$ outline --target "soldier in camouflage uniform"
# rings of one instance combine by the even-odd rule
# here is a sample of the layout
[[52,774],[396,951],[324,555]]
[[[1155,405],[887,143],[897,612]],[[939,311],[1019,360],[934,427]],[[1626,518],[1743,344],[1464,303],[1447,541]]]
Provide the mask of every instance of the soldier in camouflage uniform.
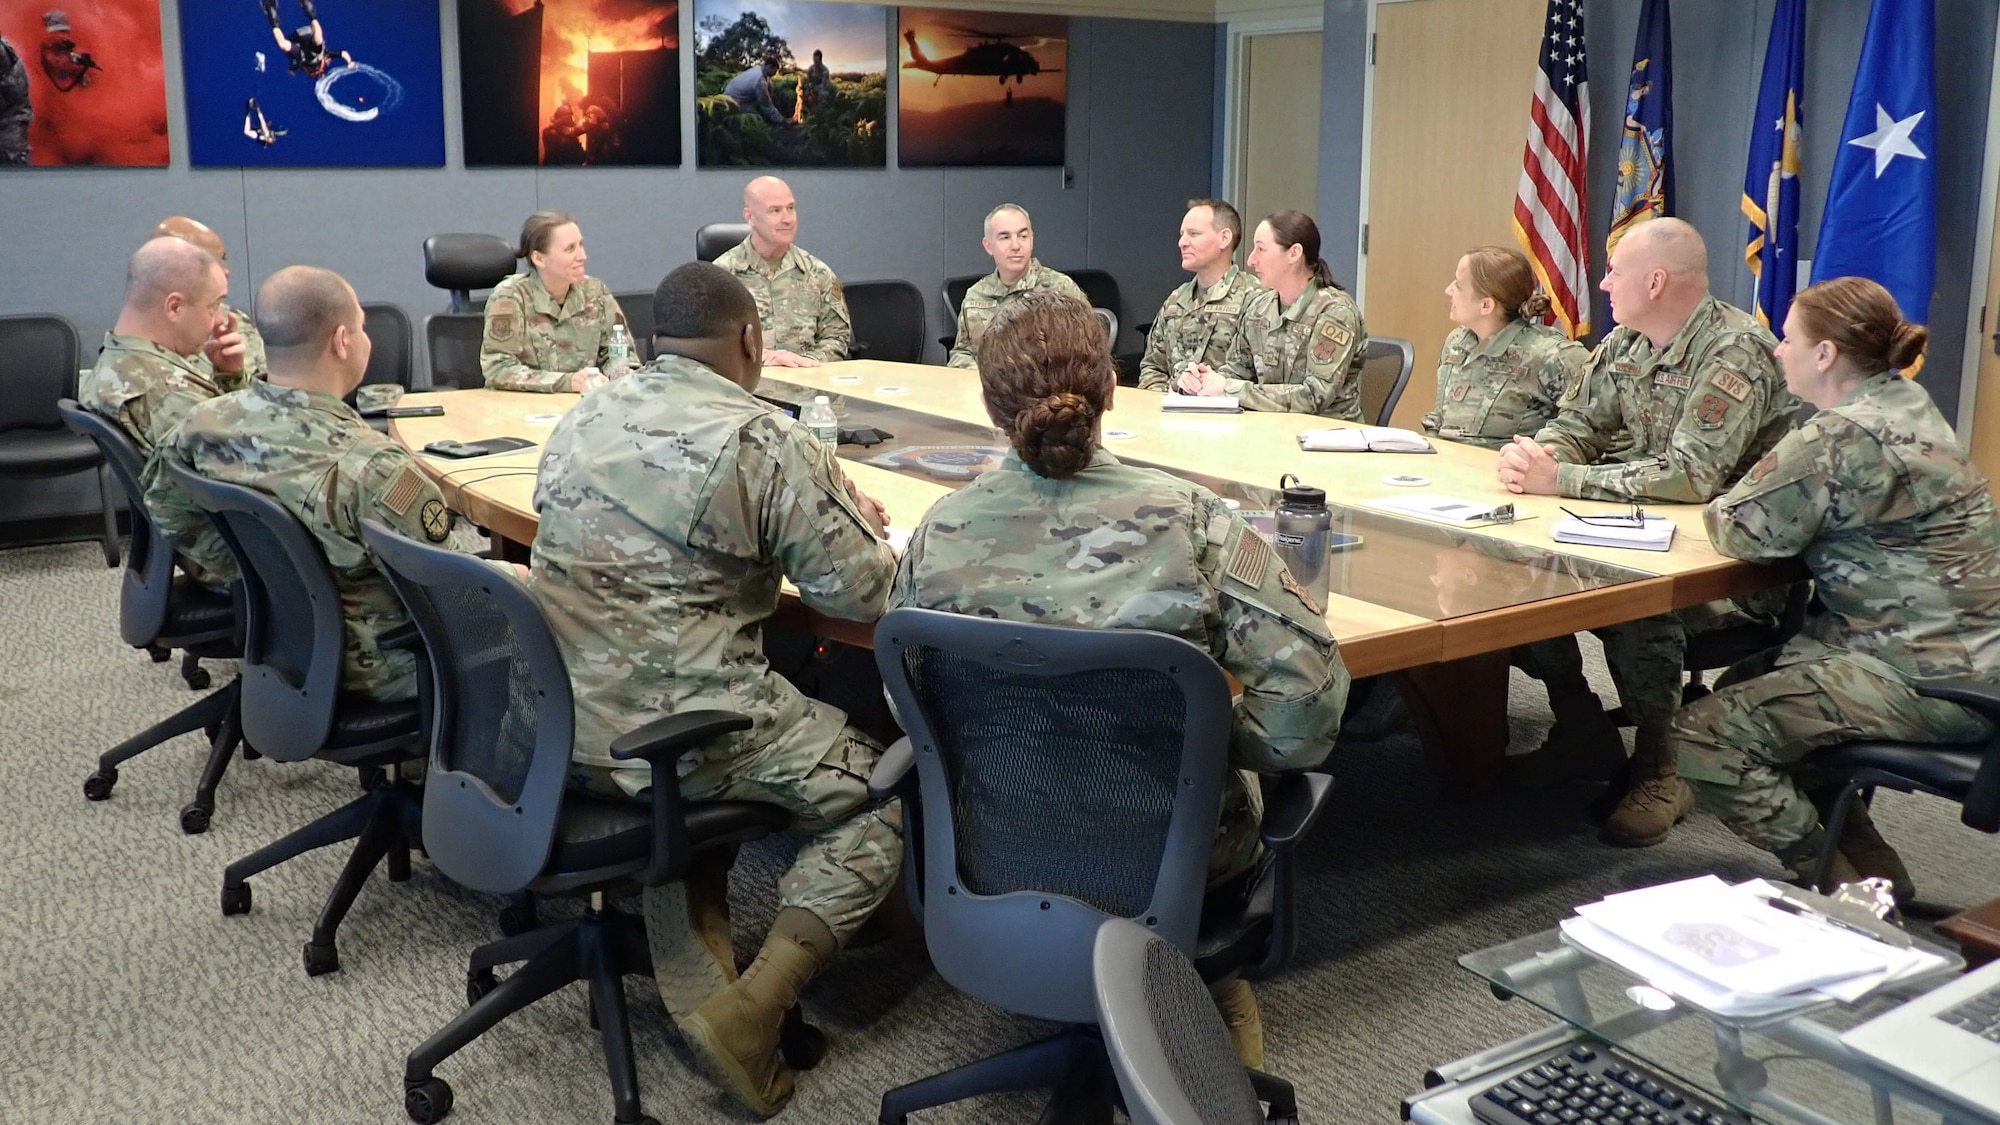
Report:
[[216,382],[219,372],[241,374],[243,341],[223,314],[228,278],[221,264],[204,249],[177,238],[152,238],[129,261],[124,306],[91,371],[79,382],[79,405],[117,423],[132,440],[144,461],[141,476],[147,510],[191,577],[220,590],[236,578],[235,562],[208,519],[166,474],[160,459],[174,429],[195,405],[222,393]]
[[581,392],[608,362],[613,327],[628,322],[605,282],[585,274],[587,256],[577,222],[565,212],[539,211],[526,220],[516,252],[532,266],[528,272],[507,278],[494,288],[485,305],[480,361],[487,387],[495,389],[552,393]]
[[0,37],[0,165],[29,165],[31,153],[28,133],[33,117],[28,71],[25,60],[7,39]]
[[1424,429],[1446,439],[1498,450],[1514,435],[1535,435],[1555,415],[1558,399],[1588,359],[1588,349],[1558,331],[1534,322],[1549,310],[1548,298],[1535,289],[1535,279],[1524,256],[1512,248],[1490,246],[1476,248],[1460,258],[1453,281],[1446,291],[1452,320],[1459,326],[1444,341],[1437,376],[1437,404],[1420,422]]
[[[1796,401],[1778,380],[1771,356],[1774,340],[1753,318],[1707,293],[1707,254],[1698,232],[1682,220],[1662,217],[1636,227],[1616,245],[1603,283],[1620,326],[1607,335],[1564,393],[1558,416],[1533,439],[1519,437],[1501,452],[1498,480],[1513,492],[1624,501],[1706,502],[1726,489],[1789,430]],[[1637,848],[1658,843],[1693,806],[1692,792],[1676,776],[1666,731],[1680,699],[1687,634],[1731,623],[1736,611],[1722,602],[1595,630],[1635,734],[1630,788],[1599,834],[1606,843]],[[1620,453],[1606,453],[1622,429],[1633,439]]]
[[[1789,387],[1821,409],[1704,511],[1711,542],[1721,554],[1757,562],[1800,558],[1812,572],[1823,611],[1781,649],[1733,669],[1714,693],[1680,711],[1672,732],[1680,771],[1729,828],[1804,874],[1825,842],[1819,805],[1829,795],[1801,789],[1815,749],[1856,739],[1965,743],[1988,735],[1986,720],[1956,703],[1919,696],[1914,681],[1958,676],[1991,680],[2000,669],[2000,521],[1986,481],[1921,386],[1894,373],[1921,355],[1927,332],[1903,321],[1892,297],[1876,282],[1850,276],[1815,285],[1795,297],[1777,353]],[[1915,895],[1908,873],[1859,806],[1837,847],[1854,874],[1891,878],[1902,901]]]
[[1153,321],[1139,369],[1139,388],[1166,392],[1193,367],[1214,368],[1224,364],[1235,348],[1246,302],[1262,290],[1255,277],[1233,265],[1233,255],[1241,239],[1241,217],[1232,205],[1217,199],[1191,199],[1181,227],[1179,246],[1182,268],[1194,272],[1194,279],[1172,291]]
[[[1209,651],[1245,685],[1232,733],[1232,761],[1243,770],[1289,771],[1318,766],[1330,752],[1348,692],[1349,678],[1326,626],[1323,609],[1297,584],[1270,546],[1212,492],[1157,470],[1127,467],[1098,445],[1098,424],[1116,382],[1099,321],[1055,295],[1032,295],[1013,302],[995,318],[982,342],[978,365],[989,411],[1013,444],[1000,467],[934,504],[915,531],[899,568],[891,603],[1010,620],[1103,628],[1143,628],[1180,636]],[[1239,769],[1228,774],[1209,871],[1212,885],[1240,876],[1258,857],[1259,799]],[[1217,996],[1246,1065],[1261,1064],[1261,1020],[1248,984],[1237,978],[1217,988]]]
[[948,367],[975,368],[979,342],[987,326],[997,312],[1022,294],[1044,291],[1057,291],[1089,306],[1089,300],[1069,276],[1044,266],[1033,257],[1034,239],[1031,218],[1023,208],[1014,204],[1001,204],[987,215],[982,246],[994,259],[996,270],[973,284],[959,304],[955,339],[948,358]]
[[[769,669],[762,650],[762,624],[777,607],[781,579],[790,579],[807,606],[834,617],[871,622],[883,612],[896,558],[880,537],[882,510],[850,486],[827,448],[798,423],[752,396],[764,350],[754,300],[726,270],[692,262],[667,275],[654,298],[656,341],[663,353],[650,367],[592,392],[552,431],[540,467],[532,585],[563,650],[575,688],[577,782],[603,795],[638,795],[654,782],[645,763],[615,763],[606,752],[612,739],[663,715],[710,706],[751,717],[754,729],[690,752],[677,764],[679,790],[690,800],[752,800],[783,806],[810,840],[780,884],[780,910],[757,961],[737,979],[720,904],[687,902],[701,887],[647,894],[647,925],[664,1002],[700,1058],[753,1110],[769,1115],[789,1101],[794,1077],[778,1054],[778,1029],[803,986],[884,900],[897,876],[902,854],[900,807],[870,808],[866,785],[880,746],[848,725],[843,712],[805,696]],[[690,1006],[691,981],[706,973],[711,987]]]
[[258,306],[273,363],[269,379],[193,406],[174,433],[168,455],[208,479],[246,486],[268,495],[299,519],[324,551],[340,594],[345,629],[341,689],[383,702],[414,698],[417,688],[415,656],[407,650],[382,648],[380,637],[408,623],[406,608],[377,567],[361,536],[362,521],[375,518],[411,538],[441,544],[449,539],[453,521],[441,495],[407,449],[371,427],[342,399],[362,381],[371,349],[355,293],[336,273],[297,265],[275,272],[260,288]]
[[[266,378],[269,371],[265,345],[251,315],[226,303],[223,308],[224,320],[242,335],[244,348],[241,367],[238,371],[220,371],[211,366],[213,382],[224,392],[242,389],[249,381]],[[210,253],[222,264],[226,281],[233,275],[225,245],[219,235],[203,223],[185,216],[173,216],[161,221],[152,232],[152,237],[175,237],[191,243]]]
[[766,344],[765,366],[809,367],[848,358],[853,331],[839,280],[824,262],[795,245],[798,215],[792,191],[780,178],[765,176],[752,180],[744,190],[744,214],[752,232],[743,242],[720,255],[714,264],[733,273],[756,300]]

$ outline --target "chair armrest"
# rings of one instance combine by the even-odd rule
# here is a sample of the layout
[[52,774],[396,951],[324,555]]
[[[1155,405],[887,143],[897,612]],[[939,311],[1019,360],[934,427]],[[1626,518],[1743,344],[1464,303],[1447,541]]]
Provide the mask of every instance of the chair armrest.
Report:
[[898,740],[882,753],[868,781],[868,790],[872,800],[881,803],[898,796],[906,795],[915,782],[913,744],[907,736]]
[[1265,806],[1261,827],[1261,839],[1264,846],[1278,852],[1290,851],[1308,834],[1323,811],[1333,788],[1334,780],[1331,775],[1312,771],[1260,776]]
[[403,624],[380,635],[377,640],[378,648],[402,650],[421,655],[425,652],[425,646],[420,632],[414,622],[405,621]]
[[660,886],[684,876],[691,859],[684,808],[673,763],[684,751],[723,735],[753,728],[752,719],[737,713],[718,709],[686,711],[661,718],[616,738],[608,749],[613,760],[643,759],[652,766],[651,803],[652,839],[650,864],[636,876],[643,886]]
[[1148,336],[1153,325],[1153,321],[1149,321],[1132,326],[1134,330],[1142,336]]
[[1967,677],[1916,682],[1915,687],[1919,695],[1955,702],[1978,713],[1994,726],[1994,732],[1988,737],[1983,758],[1975,773],[1961,808],[1961,819],[1967,826],[1989,833],[2000,832],[2000,685]]
[[1918,694],[1924,697],[1942,699],[1966,706],[1992,721],[2000,722],[2000,684],[1967,677],[1946,679],[1916,681],[1914,687]]

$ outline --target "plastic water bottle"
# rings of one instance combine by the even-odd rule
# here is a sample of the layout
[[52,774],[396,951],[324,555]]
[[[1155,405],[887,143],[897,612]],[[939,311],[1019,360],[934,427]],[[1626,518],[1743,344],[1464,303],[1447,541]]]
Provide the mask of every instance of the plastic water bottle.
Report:
[[1327,508],[1325,490],[1301,484],[1292,474],[1285,474],[1280,481],[1281,501],[1275,512],[1275,547],[1296,581],[1313,594],[1324,607],[1329,586],[1328,557],[1331,540],[1331,514]]
[[839,438],[839,423],[827,396],[819,395],[801,412],[801,420],[814,435],[830,449],[837,447]]
[[605,374],[612,379],[624,374],[634,366],[633,359],[632,342],[624,324],[617,324],[613,326],[611,338],[607,347],[607,360],[605,366]]

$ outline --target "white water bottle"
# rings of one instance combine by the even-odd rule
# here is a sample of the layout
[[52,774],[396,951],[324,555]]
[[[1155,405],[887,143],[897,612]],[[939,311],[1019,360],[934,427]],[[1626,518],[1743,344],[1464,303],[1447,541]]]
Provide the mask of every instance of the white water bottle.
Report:
[[615,378],[625,373],[633,367],[631,339],[624,324],[615,324],[607,348],[606,375],[611,378]]
[[839,438],[838,420],[826,395],[818,395],[801,413],[801,420],[814,435],[830,449],[837,447]]

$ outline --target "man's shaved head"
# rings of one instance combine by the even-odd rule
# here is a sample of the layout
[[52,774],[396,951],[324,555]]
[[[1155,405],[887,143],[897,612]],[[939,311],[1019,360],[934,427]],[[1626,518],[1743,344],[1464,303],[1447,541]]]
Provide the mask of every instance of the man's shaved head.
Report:
[[256,323],[270,352],[319,351],[338,326],[352,327],[360,320],[357,296],[347,282],[333,271],[311,266],[291,266],[272,274],[258,289]]
[[183,216],[172,216],[161,221],[151,233],[154,238],[176,238],[201,248],[226,264],[227,260],[226,250],[220,236],[211,228],[195,219]]
[[786,182],[776,176],[764,175],[752,179],[746,186],[743,194],[745,207],[761,207],[767,199],[791,195],[791,190]]
[[1678,280],[1699,279],[1705,289],[1707,282],[1707,253],[1704,239],[1692,225],[1679,218],[1661,217],[1633,226],[1620,244],[1633,243],[1632,249],[1639,257],[1640,269],[1661,268]]
[[212,271],[221,269],[220,263],[212,254],[192,243],[173,237],[157,237],[148,241],[129,259],[125,298],[127,307],[148,308],[161,305],[171,293],[180,293],[195,302],[211,295]]
[[797,207],[792,191],[784,181],[776,177],[767,175],[754,178],[744,188],[744,217],[752,229],[752,247],[765,258],[776,259],[792,245],[797,233]]

